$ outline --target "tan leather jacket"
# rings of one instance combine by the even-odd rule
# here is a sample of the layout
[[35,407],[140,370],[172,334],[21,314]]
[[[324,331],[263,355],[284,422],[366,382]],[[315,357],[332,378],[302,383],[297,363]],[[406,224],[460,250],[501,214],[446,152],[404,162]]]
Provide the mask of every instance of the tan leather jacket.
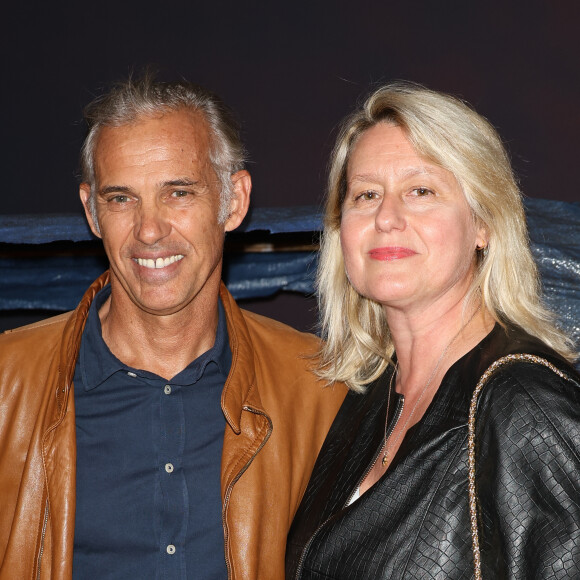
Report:
[[[318,339],[295,331],[280,323],[240,310],[223,286],[221,296],[225,310],[232,356],[232,367],[222,394],[222,408],[227,421],[224,439],[221,482],[226,559],[229,579],[283,580],[286,535],[305,488],[320,447],[346,392],[342,385],[324,388],[308,370],[311,363],[304,357],[316,349]],[[75,311],[0,335],[0,579],[71,579],[74,530],[76,449],[74,403],[72,381],[82,333],[91,301],[109,277],[103,274],[89,289]]]

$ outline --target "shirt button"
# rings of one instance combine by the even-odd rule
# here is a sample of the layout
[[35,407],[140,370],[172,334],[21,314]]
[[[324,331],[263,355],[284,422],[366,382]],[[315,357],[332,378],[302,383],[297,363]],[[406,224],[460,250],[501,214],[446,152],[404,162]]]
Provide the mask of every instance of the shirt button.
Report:
[[173,555],[176,551],[176,547],[174,545],[170,544],[169,544],[166,549],[166,550],[169,555]]
[[170,385],[165,385],[164,389],[164,393],[167,395],[171,394],[172,390]]
[[167,473],[172,473],[174,469],[174,466],[170,463],[168,463],[165,465],[165,469]]
[[129,371],[127,373],[129,377],[135,378],[137,377],[136,373]]

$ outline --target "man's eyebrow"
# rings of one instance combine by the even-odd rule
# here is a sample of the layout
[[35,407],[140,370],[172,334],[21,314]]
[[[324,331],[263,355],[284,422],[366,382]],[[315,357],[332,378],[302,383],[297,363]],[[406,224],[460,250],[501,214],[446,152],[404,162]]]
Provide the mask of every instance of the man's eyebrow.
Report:
[[111,185],[102,188],[98,190],[98,195],[106,195],[110,193],[131,193],[131,188],[126,186]]
[[194,181],[190,179],[186,178],[177,178],[179,179],[165,181],[160,184],[162,188],[167,187],[177,187],[181,186],[183,187],[199,185],[199,181]]
[[[194,181],[187,178],[177,178],[177,179],[165,181],[159,184],[159,188],[176,187],[188,187],[199,185],[200,181]],[[109,185],[98,190],[98,195],[106,195],[110,193],[123,193],[128,194],[133,192],[132,188],[128,186],[114,185]]]

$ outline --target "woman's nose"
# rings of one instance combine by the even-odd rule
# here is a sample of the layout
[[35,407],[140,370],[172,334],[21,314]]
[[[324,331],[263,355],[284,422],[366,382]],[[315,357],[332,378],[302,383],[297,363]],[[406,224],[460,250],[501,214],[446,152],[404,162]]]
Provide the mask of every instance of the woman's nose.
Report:
[[378,232],[388,232],[394,229],[397,230],[403,230],[406,225],[406,221],[404,213],[404,207],[402,202],[394,196],[384,195],[381,203],[377,210],[375,221],[375,226]]

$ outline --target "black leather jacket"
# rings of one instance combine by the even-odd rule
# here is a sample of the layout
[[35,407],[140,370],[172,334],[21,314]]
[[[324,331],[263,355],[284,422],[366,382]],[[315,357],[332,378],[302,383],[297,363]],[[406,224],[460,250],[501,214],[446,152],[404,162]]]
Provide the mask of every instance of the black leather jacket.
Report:
[[510,353],[528,353],[546,358],[569,376],[565,380],[543,366],[527,362],[513,362],[499,369],[487,383],[479,398],[476,423],[476,478],[483,579],[580,578],[580,376],[545,345],[521,331],[511,329],[508,334],[497,325],[483,341],[450,368],[422,420],[408,431],[388,471],[377,483],[350,506],[346,505],[382,446],[390,369],[361,395],[349,392],[325,441],[288,538],[286,579],[454,579],[473,578],[473,562],[468,503],[467,425],[470,400],[478,380],[492,362]]

